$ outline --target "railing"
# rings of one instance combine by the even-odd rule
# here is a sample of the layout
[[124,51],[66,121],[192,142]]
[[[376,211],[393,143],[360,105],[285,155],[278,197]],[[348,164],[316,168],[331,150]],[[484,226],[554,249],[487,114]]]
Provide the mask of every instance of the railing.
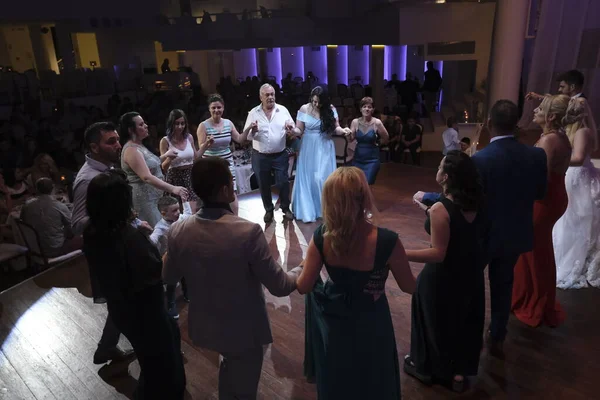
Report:
[[[190,23],[191,20],[194,24],[227,23],[242,21],[275,18],[286,18],[304,16],[306,15],[306,9],[297,9],[285,8],[283,9],[269,9],[246,11],[235,13],[228,12],[198,15],[177,17],[173,18],[167,18],[169,24],[173,25],[182,23]],[[204,18],[210,17],[210,22]]]

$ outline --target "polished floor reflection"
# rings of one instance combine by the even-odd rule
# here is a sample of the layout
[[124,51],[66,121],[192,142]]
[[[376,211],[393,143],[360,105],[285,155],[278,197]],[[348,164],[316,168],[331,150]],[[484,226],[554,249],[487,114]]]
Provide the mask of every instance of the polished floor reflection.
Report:
[[[137,364],[96,366],[91,361],[106,315],[106,307],[92,304],[86,264],[81,259],[58,269],[51,270],[0,295],[0,399],[96,399],[131,398],[138,370]],[[597,385],[600,354],[600,315],[594,307],[600,303],[600,291],[596,289],[558,292],[558,297],[567,312],[567,323],[555,329],[545,328],[531,329],[511,318],[506,348],[507,360],[502,362],[482,354],[479,378],[471,390],[459,396],[438,387],[427,388],[402,373],[402,390],[404,399],[437,399],[456,398],[483,399],[589,399],[598,397]],[[260,399],[316,399],[315,387],[302,378],[302,363],[304,352],[304,297],[294,293],[289,297],[277,298],[267,295],[274,339],[274,344],[267,349],[260,387]],[[406,248],[420,248],[428,245],[428,237],[423,228],[424,214],[411,203],[412,194],[418,190],[435,190],[435,169],[394,164],[384,164],[373,190],[381,216],[381,225],[399,232]],[[217,399],[218,354],[192,347],[187,334],[187,305],[180,300],[180,318],[188,379],[187,396],[193,399]],[[275,257],[287,268],[292,268],[301,261],[316,224],[283,223],[280,211],[275,214],[275,222],[265,227],[265,234]],[[408,351],[410,336],[410,296],[402,293],[390,277],[387,289],[400,358]],[[240,215],[264,226],[262,205],[259,194],[248,194],[240,198]],[[413,270],[416,275],[423,266],[413,263]]]

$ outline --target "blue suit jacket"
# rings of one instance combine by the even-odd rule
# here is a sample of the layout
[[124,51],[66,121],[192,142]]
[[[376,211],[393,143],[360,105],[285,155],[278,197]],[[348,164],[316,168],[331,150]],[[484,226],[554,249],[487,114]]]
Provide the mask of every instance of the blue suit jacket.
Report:
[[535,200],[542,199],[545,195],[547,183],[547,161],[544,149],[529,146],[519,143],[515,138],[503,138],[493,142],[477,153],[472,158],[479,172],[486,196],[486,214],[489,225],[489,230],[487,248],[489,258],[511,254],[519,254],[529,251],[533,248],[533,207]]
[[[491,143],[472,157],[479,173],[486,196],[485,216],[487,221],[487,234],[483,244],[487,249],[487,257],[491,258],[506,255],[516,255],[530,251],[533,247],[533,205],[535,200],[542,199],[545,195],[547,183],[547,162],[546,155],[543,149],[529,146],[519,143],[515,138],[502,138]],[[426,193],[423,199],[423,203],[430,205],[439,200],[441,194],[433,193]]]

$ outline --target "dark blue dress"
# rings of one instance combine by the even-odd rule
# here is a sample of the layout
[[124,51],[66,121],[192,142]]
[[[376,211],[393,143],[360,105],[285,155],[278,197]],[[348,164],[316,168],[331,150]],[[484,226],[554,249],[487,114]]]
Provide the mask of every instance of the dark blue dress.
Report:
[[[319,279],[312,291],[306,296],[305,325],[305,349],[304,372],[307,378],[316,380],[319,400],[363,400],[367,399],[390,400],[401,399],[398,357],[390,310],[385,292],[385,283],[389,273],[388,260],[396,244],[398,237],[396,233],[383,228],[378,228],[375,262],[373,268],[368,271],[358,271],[330,265],[324,263],[330,278],[325,282]],[[313,239],[323,258],[323,225],[315,231]]]
[[374,184],[380,168],[380,150],[376,143],[377,137],[375,130],[371,129],[366,133],[364,133],[358,129],[356,135],[357,143],[354,156],[353,166],[360,168],[364,171],[369,185]]

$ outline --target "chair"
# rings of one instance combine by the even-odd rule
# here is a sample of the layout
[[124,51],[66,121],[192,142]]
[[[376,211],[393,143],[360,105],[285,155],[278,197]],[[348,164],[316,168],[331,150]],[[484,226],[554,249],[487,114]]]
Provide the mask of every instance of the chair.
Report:
[[389,145],[384,145],[386,146],[380,147],[380,162],[389,162],[391,159],[390,150]]
[[32,226],[19,219],[16,222],[22,237],[29,251],[29,255],[33,265],[34,264],[42,266],[44,270],[50,267],[60,265],[77,257],[83,254],[81,250],[77,250],[57,257],[50,257],[46,256],[44,250],[41,248],[39,234]]
[[354,155],[350,155],[348,151],[348,139],[344,136],[332,136],[335,148],[336,158],[336,163],[338,166],[343,165],[348,165],[352,160]]
[[338,84],[337,87],[337,91],[338,95],[340,98],[344,98],[348,97],[349,92],[348,87],[347,85],[343,84]]
[[20,257],[28,255],[28,248],[16,244],[10,243],[0,243],[0,264],[7,262]]
[[[402,162],[405,163],[407,163],[408,157],[410,155],[410,151],[409,149],[405,149],[403,152],[403,158]],[[420,165],[420,154],[422,150],[419,146],[416,150],[417,156],[415,161],[415,165]]]

